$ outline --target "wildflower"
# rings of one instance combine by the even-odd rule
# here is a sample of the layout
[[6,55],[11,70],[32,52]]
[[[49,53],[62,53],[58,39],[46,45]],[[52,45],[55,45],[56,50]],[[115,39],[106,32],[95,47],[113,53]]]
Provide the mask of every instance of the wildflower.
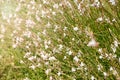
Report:
[[13,44],[12,47],[15,48],[17,47],[17,44]]
[[39,62],[36,66],[36,67],[40,67],[41,65]]
[[81,10],[81,4],[78,4],[78,9]]
[[74,27],[73,29],[74,31],[78,31],[78,27]]
[[49,21],[46,25],[48,28],[52,25],[50,23]]
[[72,59],[77,62],[79,61],[79,58],[76,56]]
[[103,21],[103,19],[104,18],[100,17],[96,20],[99,22],[99,21]]
[[113,20],[112,18],[112,22],[116,22],[116,21],[115,17]]
[[51,71],[51,69],[48,69],[45,71],[46,75],[48,75]]
[[24,61],[22,60],[19,61],[21,62],[19,63],[24,64]]
[[46,43],[45,45],[45,49],[48,49],[49,47]]
[[61,74],[61,72],[58,72],[57,75],[60,76]]
[[18,12],[19,12],[21,8],[21,4],[20,4],[16,7],[15,11]]
[[103,74],[106,78],[107,74],[106,71],[105,73],[104,71]]
[[113,67],[110,67],[110,71],[113,71]]
[[64,60],[65,59],[68,57],[64,56]]
[[109,18],[105,18],[105,20],[108,22],[106,23],[111,23],[110,19]]
[[40,17],[37,15],[35,17],[37,21],[41,21]]
[[35,22],[29,19],[27,20],[26,21],[26,27],[31,27],[31,29],[34,24],[35,26]]
[[49,65],[49,62],[45,62],[45,65]]
[[52,12],[52,15],[56,15],[56,12]]
[[51,61],[55,60],[57,59],[53,56],[48,59]]
[[59,46],[60,51],[63,47],[63,45],[61,43]]
[[98,67],[98,71],[99,71],[103,68],[102,65],[97,65]]
[[50,3],[46,0],[43,0],[43,4],[48,4]]
[[53,80],[53,78],[54,77],[50,76],[49,80]]
[[29,49],[29,46],[28,45],[24,46],[28,49]]
[[27,77],[24,79],[22,80],[31,80]]
[[100,59],[104,58],[102,57],[104,56],[99,56]]
[[66,33],[63,33],[64,38],[66,35]]
[[76,40],[74,39],[76,38],[72,38],[72,41]]
[[45,17],[46,13],[43,9],[41,12],[41,14],[42,16],[40,17]]
[[45,35],[46,35],[46,30],[43,30],[42,34]]
[[14,20],[14,24],[17,26],[21,24],[22,20],[23,19],[17,18]]
[[103,53],[103,52],[102,48],[100,48],[97,50],[101,53]]
[[91,39],[91,40],[87,45],[87,46],[94,47],[98,47],[99,43],[94,40],[96,39]]
[[80,64],[81,68],[82,67],[85,65],[82,61]]
[[30,32],[32,31],[28,31],[28,30],[24,32],[23,31],[23,35],[29,38],[30,38],[32,33]]
[[53,7],[54,8],[58,9],[59,5],[58,7],[58,4],[54,4]]
[[67,27],[64,27],[63,31],[64,29],[64,31],[67,30]]
[[98,68],[99,72],[101,69],[99,66]]
[[113,75],[116,75],[114,76],[118,75],[118,73],[113,67],[110,67],[110,71],[112,71]]
[[[116,47],[113,45],[111,45],[111,47],[114,53],[116,52]],[[116,44],[116,46],[117,46],[117,45]]]
[[35,70],[36,66],[34,65],[33,65],[28,68],[30,68],[34,70]]
[[116,5],[115,0],[109,0],[109,2],[113,5],[115,5],[115,3]]
[[115,70],[113,70],[113,75],[118,75],[118,72]]
[[95,77],[93,76],[91,76],[91,80],[95,80]]
[[95,80],[97,79],[93,76],[91,76],[91,80]]
[[25,58],[29,57],[31,54],[31,52],[27,52],[24,57]]
[[114,43],[115,47],[118,47],[118,43],[119,45],[118,41],[115,40]]
[[36,59],[36,56],[32,56],[28,58],[28,60],[33,61]]
[[84,69],[85,71],[88,70],[86,67]]
[[68,55],[72,55],[72,52],[71,49],[68,53]]
[[48,59],[48,55],[46,54],[41,54],[41,58],[42,56],[43,60],[47,60]]
[[35,4],[35,1],[34,0],[29,2],[32,4]]
[[100,4],[99,0],[95,0],[93,4],[91,5],[94,6],[99,7],[100,5]]
[[75,72],[76,70],[73,66],[71,70],[73,72]]

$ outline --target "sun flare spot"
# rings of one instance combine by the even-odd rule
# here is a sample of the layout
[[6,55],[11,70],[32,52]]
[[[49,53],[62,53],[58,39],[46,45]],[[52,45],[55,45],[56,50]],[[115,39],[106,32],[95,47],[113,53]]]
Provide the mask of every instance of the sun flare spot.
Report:
[[12,16],[15,12],[16,5],[14,1],[4,0],[6,1],[0,1],[1,5],[0,6],[0,10],[2,18],[5,19],[11,18]]

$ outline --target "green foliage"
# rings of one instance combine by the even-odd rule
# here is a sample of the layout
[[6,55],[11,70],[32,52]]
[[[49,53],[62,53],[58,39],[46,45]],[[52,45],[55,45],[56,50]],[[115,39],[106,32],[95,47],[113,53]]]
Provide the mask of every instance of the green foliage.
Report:
[[89,1],[85,0],[80,1],[74,0],[25,0],[9,1],[5,0],[5,1],[1,0],[0,3],[2,4],[0,7],[1,14],[0,15],[0,73],[0,80],[119,80],[120,78],[120,20],[120,1],[118,0],[112,2],[108,1],[99,0],[95,2],[94,0]]

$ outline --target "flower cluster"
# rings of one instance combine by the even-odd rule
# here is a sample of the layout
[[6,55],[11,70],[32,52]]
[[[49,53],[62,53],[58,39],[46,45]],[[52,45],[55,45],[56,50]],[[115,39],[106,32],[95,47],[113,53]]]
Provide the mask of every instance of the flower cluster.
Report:
[[[111,5],[117,5],[117,1],[111,0],[107,2],[102,2],[98,0],[87,1],[83,0],[79,1],[79,0],[29,0],[18,0],[12,6],[8,0],[8,4],[6,1],[1,1],[1,3],[6,4],[10,7],[9,12],[3,10],[7,5],[1,9],[2,13],[1,12],[3,22],[0,26],[0,38],[1,42],[7,42],[6,38],[10,40],[9,46],[13,50],[19,50],[22,56],[18,62],[22,65],[26,65],[30,70],[35,71],[39,69],[43,71],[46,76],[46,79],[53,80],[75,80],[88,79],[95,80],[112,79],[116,78],[116,79],[120,77],[119,73],[120,73],[119,67],[120,63],[119,47],[120,45],[119,32],[119,21],[117,17],[112,14],[117,12],[111,10],[114,6]],[[24,80],[29,80],[29,77],[25,76]],[[105,4],[108,6],[106,8]]]

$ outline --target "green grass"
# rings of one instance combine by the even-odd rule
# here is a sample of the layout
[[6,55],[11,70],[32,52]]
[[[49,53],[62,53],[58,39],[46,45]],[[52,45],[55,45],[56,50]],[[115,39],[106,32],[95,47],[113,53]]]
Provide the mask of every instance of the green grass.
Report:
[[[120,80],[120,5],[120,1],[116,0],[115,5],[108,1],[99,0],[99,7],[96,6],[97,2],[84,0],[83,2],[79,1],[74,3],[75,0],[67,0],[67,2],[59,0],[48,0],[46,3],[45,0],[33,0],[33,3],[32,0],[18,1],[6,1],[8,0],[3,1],[1,0],[0,12],[3,12],[3,14],[0,14],[0,68],[0,80],[95,80]],[[13,15],[11,18],[9,14]],[[3,16],[7,17],[5,20]],[[15,9],[18,8],[18,11]]]

